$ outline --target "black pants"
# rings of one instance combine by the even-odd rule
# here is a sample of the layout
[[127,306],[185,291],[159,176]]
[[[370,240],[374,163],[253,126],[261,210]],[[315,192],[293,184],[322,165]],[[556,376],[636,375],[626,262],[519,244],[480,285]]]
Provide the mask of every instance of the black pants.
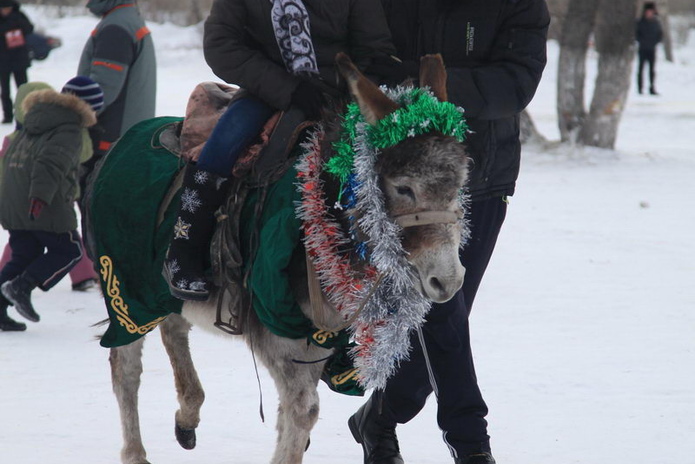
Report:
[[25,272],[34,279],[42,290],[47,291],[59,282],[82,257],[82,248],[77,231],[62,233],[57,233],[38,231],[16,230],[9,230],[9,242],[13,255],[0,272],[0,285]]
[[10,121],[13,119],[13,101],[11,96],[10,79],[13,74],[17,88],[21,85],[27,82],[27,71],[25,67],[24,69],[14,70],[0,70],[0,99],[2,100],[3,116],[3,120]]
[[496,243],[498,235],[505,217],[507,204],[501,197],[472,203],[470,220],[472,231],[471,240],[460,256],[466,271],[462,289],[448,303],[434,304],[421,330],[415,331],[411,338],[412,350],[409,361],[403,362],[395,375],[390,379],[381,395],[384,419],[393,423],[405,423],[417,415],[424,406],[428,396],[434,391],[438,402],[438,425],[444,432],[444,438],[452,453],[456,457],[482,451],[490,451],[489,439],[485,417],[488,411],[478,386],[471,351],[468,319],[474,299]]
[[638,69],[637,80],[639,93],[641,93],[643,88],[643,69],[645,64],[648,64],[649,70],[649,74],[650,92],[655,92],[655,69],[656,49],[647,50],[641,49],[638,52]]

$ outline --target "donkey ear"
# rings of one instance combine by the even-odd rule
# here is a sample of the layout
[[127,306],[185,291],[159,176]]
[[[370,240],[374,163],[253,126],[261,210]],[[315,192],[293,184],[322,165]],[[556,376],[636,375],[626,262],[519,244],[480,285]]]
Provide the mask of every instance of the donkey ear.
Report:
[[346,54],[341,52],[336,55],[336,62],[338,69],[347,82],[351,93],[357,102],[361,112],[367,122],[372,125],[399,108],[399,106],[385,95],[378,87],[361,73]]
[[424,87],[428,85],[437,99],[443,102],[448,100],[446,85],[447,75],[443,60],[441,54],[430,54],[422,57],[420,63],[420,86]]

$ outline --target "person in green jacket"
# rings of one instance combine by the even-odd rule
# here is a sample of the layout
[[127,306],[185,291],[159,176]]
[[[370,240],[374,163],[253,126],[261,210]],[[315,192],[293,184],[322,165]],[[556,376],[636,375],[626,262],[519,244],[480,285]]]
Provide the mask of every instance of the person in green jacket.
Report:
[[[51,89],[52,87],[46,83],[37,81],[35,82],[28,82],[19,86],[14,104],[15,108],[15,112],[16,130],[4,137],[0,151],[0,179],[2,179],[2,160],[8,148],[17,136],[22,127],[24,120],[24,113],[22,104],[27,95],[36,90]],[[0,331],[23,331],[27,329],[25,324],[14,320],[8,316],[7,310],[8,305],[0,293]],[[0,270],[11,258],[11,249],[8,242],[3,251],[2,257],[0,260]]]
[[[32,81],[21,85],[18,89],[15,101],[15,112],[16,130],[4,137],[0,151],[0,179],[2,175],[2,165],[1,161],[9,146],[19,133],[24,124],[24,113],[22,104],[27,95],[35,90],[52,89],[50,85],[44,82]],[[69,272],[73,290],[78,291],[85,291],[95,286],[99,276],[94,269],[93,263],[85,252],[82,259]],[[0,304],[0,331],[21,331],[26,330],[26,325],[15,321],[7,316],[7,309]],[[85,127],[82,131],[83,141],[80,156],[80,163],[84,163],[92,157],[93,151],[89,131]],[[6,243],[0,259],[0,270],[11,259],[12,251],[10,245]]]
[[83,142],[83,128],[91,127],[97,122],[95,113],[103,104],[103,93],[99,85],[88,77],[77,76],[66,83],[60,94],[52,89],[35,90],[27,96],[22,104],[25,115],[23,126],[8,148],[3,160],[3,173],[0,188],[0,223],[9,233],[12,257],[0,272],[0,306],[6,314],[7,306],[12,304],[20,315],[34,322],[40,319],[31,302],[31,292],[37,287],[45,291],[51,288],[81,259],[83,252],[77,231],[77,220],[74,203],[78,187],[78,169]]

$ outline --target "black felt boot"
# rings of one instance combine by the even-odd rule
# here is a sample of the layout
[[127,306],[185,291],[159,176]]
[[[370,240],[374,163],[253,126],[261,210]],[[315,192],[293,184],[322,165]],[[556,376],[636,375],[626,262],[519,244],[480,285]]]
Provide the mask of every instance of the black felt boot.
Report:
[[26,324],[18,322],[12,319],[8,316],[7,309],[10,303],[0,294],[0,331],[26,331]]
[[367,402],[348,420],[348,424],[354,438],[362,446],[364,454],[364,464],[404,464],[404,460],[400,454],[399,446],[395,430],[396,425],[385,421],[379,413],[378,394],[373,394]]
[[496,462],[492,456],[492,455],[486,452],[482,452],[480,453],[474,453],[462,458],[456,458],[454,462],[457,464],[496,464]]
[[27,319],[33,322],[37,322],[41,319],[34,309],[31,300],[31,293],[37,286],[37,282],[25,272],[14,279],[4,283],[0,289],[3,295],[15,308],[18,313]]
[[211,285],[205,274],[208,267],[210,241],[215,228],[215,212],[225,200],[229,183],[226,178],[197,168],[195,164],[189,164],[186,168],[182,187],[181,202],[170,245],[164,264],[163,273],[173,297],[185,300],[204,301],[208,299]]

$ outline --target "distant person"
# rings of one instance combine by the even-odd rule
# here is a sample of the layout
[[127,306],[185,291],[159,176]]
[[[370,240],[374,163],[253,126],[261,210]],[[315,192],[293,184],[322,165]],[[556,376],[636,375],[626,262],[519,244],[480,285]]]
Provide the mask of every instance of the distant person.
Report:
[[47,292],[82,258],[83,250],[77,230],[77,218],[74,205],[78,187],[78,169],[84,136],[82,130],[96,124],[96,112],[103,104],[103,94],[98,84],[83,75],[69,80],[60,93],[50,89],[34,90],[24,99],[23,106],[25,115],[23,126],[3,157],[2,181],[0,185],[0,223],[8,231],[12,255],[10,260],[0,271],[1,313],[6,315],[7,306],[12,304],[20,315],[35,323],[40,319],[31,302],[31,292],[37,287]]
[[136,3],[132,0],[89,0],[86,5],[89,11],[101,19],[87,41],[81,56],[77,75],[87,76],[99,83],[104,93],[104,107],[97,115],[98,123],[92,131],[92,139],[94,147],[94,157],[86,164],[83,179],[92,169],[97,160],[105,155],[111,145],[132,126],[140,121],[154,117],[156,94],[156,63],[154,45],[150,32],[141,16]]
[[644,2],[642,17],[637,21],[636,30],[636,39],[638,43],[638,65],[637,82],[639,95],[643,93],[643,68],[646,63],[649,67],[649,80],[650,84],[649,91],[650,95],[658,95],[655,86],[656,47],[662,41],[663,35],[662,28],[659,20],[655,2]]
[[30,65],[29,51],[25,38],[34,31],[34,26],[20,9],[19,4],[13,0],[0,0],[0,33],[5,40],[0,40],[0,98],[2,102],[3,115],[2,124],[10,124],[13,120],[13,106],[10,87],[10,79],[13,75],[17,88],[28,81],[27,70]]

